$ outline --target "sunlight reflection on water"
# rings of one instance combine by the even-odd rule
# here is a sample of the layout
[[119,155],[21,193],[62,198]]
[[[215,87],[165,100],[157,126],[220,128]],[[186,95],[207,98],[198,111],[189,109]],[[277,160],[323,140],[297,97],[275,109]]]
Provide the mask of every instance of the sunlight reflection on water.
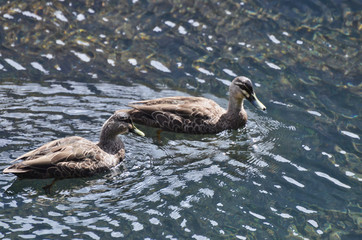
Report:
[[0,238],[116,238],[184,238],[207,239],[225,238],[254,239],[334,238],[353,239],[358,233],[360,187],[361,113],[356,103],[360,98],[360,76],[358,50],[360,46],[358,12],[361,3],[332,1],[327,5],[321,1],[242,2],[238,1],[176,3],[172,1],[150,2],[145,1],[103,2],[59,2],[55,3],[9,1],[1,4],[0,95],[0,164],[4,170],[12,159],[53,139],[76,134],[96,142],[104,120],[117,109],[125,108],[129,102],[158,97],[186,95],[205,96],[226,107],[228,86],[235,75],[246,75],[252,78],[258,96],[268,107],[266,114],[255,110],[249,102],[244,103],[250,119],[245,128],[234,131],[225,131],[215,135],[192,135],[163,132],[159,141],[155,129],[138,126],[147,134],[145,138],[129,134],[121,137],[127,147],[126,160],[109,173],[86,179],[69,179],[58,181],[50,195],[43,194],[42,188],[49,180],[18,180],[12,175],[0,175],[0,230]]

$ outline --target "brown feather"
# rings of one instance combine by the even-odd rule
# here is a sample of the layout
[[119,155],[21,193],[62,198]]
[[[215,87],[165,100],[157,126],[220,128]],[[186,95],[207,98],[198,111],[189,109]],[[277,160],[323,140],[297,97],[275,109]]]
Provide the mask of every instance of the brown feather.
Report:
[[12,173],[23,178],[50,178],[54,177],[58,178],[91,176],[96,173],[113,167],[121,161],[124,157],[124,146],[122,142],[116,135],[127,132],[132,125],[128,122],[123,121],[129,117],[123,112],[117,112],[107,120],[103,126],[99,143],[97,144],[83,138],[75,136],[60,139],[49,142],[38,148],[22,155],[14,161],[21,161],[14,164],[4,170],[3,173]]
[[[247,114],[243,107],[243,99],[248,96],[248,100],[255,102],[256,97],[250,79],[243,77],[236,77],[232,82],[229,89],[230,94],[228,110],[225,110],[212,100],[200,97],[169,97],[133,102],[128,106],[133,109],[127,110],[120,110],[130,114],[134,122],[171,131],[189,133],[216,133],[228,129],[236,129],[244,126],[247,120]],[[263,111],[265,108],[259,101],[259,107],[263,106]],[[249,99],[252,95],[255,99]]]

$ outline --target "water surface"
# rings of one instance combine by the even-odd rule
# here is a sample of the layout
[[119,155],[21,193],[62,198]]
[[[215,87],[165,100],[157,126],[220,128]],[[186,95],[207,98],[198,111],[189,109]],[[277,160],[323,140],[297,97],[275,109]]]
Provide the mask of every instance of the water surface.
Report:
[[361,26],[362,6],[359,1],[273,1],[135,1],[0,1],[0,170],[6,168],[12,159],[47,142],[58,138],[75,135],[96,141],[102,124],[115,110],[126,107],[129,102],[158,97],[186,95],[211,98],[223,107],[227,106],[229,84],[236,75],[245,75],[253,80],[258,97],[267,107],[267,113],[257,111],[247,101],[244,105],[250,118],[245,128],[212,135],[192,135],[163,132],[159,141],[155,129],[139,126],[146,134],[144,138],[130,134],[121,136],[127,151],[125,161],[110,172],[90,178],[59,180],[48,195],[41,188],[52,180],[17,180],[16,176],[0,174],[0,239],[99,239],[103,238],[156,239],[359,239],[361,235],[361,114]]

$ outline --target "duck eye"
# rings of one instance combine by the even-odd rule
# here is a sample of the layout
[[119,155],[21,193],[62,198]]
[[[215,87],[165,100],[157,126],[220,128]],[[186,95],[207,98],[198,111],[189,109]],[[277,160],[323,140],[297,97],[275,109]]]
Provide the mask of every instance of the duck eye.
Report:
[[120,121],[128,122],[129,121],[126,121],[130,119],[124,116],[119,116],[118,119]]
[[241,90],[243,93],[246,92],[250,92],[250,89],[248,85],[244,83],[240,83],[236,85],[241,89]]
[[254,92],[253,89],[253,88],[250,82],[249,82],[245,84],[244,89],[250,94],[252,94]]

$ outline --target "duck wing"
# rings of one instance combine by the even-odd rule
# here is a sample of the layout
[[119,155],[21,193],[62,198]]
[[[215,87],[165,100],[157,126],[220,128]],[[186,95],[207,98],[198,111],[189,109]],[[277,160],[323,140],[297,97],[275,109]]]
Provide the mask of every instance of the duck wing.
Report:
[[148,100],[137,101],[131,102],[132,105],[136,104],[145,105],[149,105],[168,104],[177,105],[182,104],[199,103],[209,99],[207,99],[200,97],[192,97],[182,96],[178,96],[176,97],[167,97],[159,98]]
[[89,141],[85,139],[80,137],[74,136],[75,137],[70,137],[54,140],[48,143],[47,143],[36,149],[28,152],[13,160],[10,162],[13,162],[21,160],[29,160],[36,159],[40,157],[49,155],[53,153],[57,153],[62,152],[62,151],[65,147],[80,143],[81,142],[85,142]]
[[220,112],[224,112],[225,110],[212,100],[200,97],[167,97],[155,99],[134,102],[129,106],[142,112],[150,116],[156,113],[158,114],[162,114],[166,116],[178,116],[182,118],[191,120],[196,119],[210,119],[220,115]]
[[139,123],[172,131],[179,132],[196,132],[195,127],[203,125],[207,122],[216,122],[225,111],[225,110],[213,101],[212,100],[200,97],[168,97],[166,98],[162,98],[150,100],[135,102],[129,106],[133,108],[133,111],[130,111],[132,119],[137,123]]
[[61,139],[52,141],[42,146],[19,157],[14,161],[22,161],[5,169],[3,173],[23,173],[33,170],[31,169],[45,170],[50,167],[54,166],[61,162],[78,162],[86,160],[99,161],[101,160],[101,156],[102,151],[97,145],[90,141],[80,137],[69,137]]

